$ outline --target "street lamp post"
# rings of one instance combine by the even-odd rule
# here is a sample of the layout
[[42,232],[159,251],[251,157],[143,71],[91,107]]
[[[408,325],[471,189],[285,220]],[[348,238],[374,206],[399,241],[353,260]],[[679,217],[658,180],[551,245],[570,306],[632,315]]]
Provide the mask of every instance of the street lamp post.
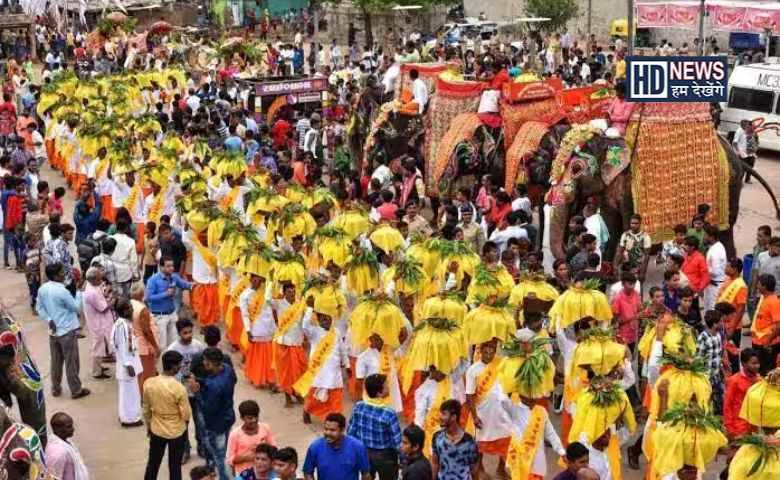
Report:
[[706,13],[705,4],[705,0],[700,0],[699,22],[698,29],[698,38],[700,39],[697,50],[697,55],[701,56],[704,55],[704,20]]

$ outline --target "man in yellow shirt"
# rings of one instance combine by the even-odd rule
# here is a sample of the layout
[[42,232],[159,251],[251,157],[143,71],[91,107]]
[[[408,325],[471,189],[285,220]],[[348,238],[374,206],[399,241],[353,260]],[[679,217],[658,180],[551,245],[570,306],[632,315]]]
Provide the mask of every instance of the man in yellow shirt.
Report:
[[175,351],[167,351],[162,356],[163,375],[150,378],[144,383],[143,398],[143,416],[147,429],[150,444],[148,461],[144,478],[148,480],[156,479],[167,445],[168,451],[168,464],[171,480],[181,480],[181,465],[184,452],[186,429],[187,423],[191,416],[191,411],[187,392],[183,384],[174,377],[181,367],[183,356]]

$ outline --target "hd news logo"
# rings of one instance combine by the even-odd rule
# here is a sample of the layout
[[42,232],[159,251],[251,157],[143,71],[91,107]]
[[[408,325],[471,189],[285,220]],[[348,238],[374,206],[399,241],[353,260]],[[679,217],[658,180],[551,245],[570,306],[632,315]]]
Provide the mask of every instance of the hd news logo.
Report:
[[725,102],[727,97],[727,78],[728,66],[727,57],[702,56],[698,57],[659,57],[631,56],[627,59],[626,81],[626,100],[640,102]]

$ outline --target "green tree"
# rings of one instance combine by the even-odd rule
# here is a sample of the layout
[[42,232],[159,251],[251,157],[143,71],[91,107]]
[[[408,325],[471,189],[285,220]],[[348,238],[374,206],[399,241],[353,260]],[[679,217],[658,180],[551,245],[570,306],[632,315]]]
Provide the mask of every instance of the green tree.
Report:
[[564,28],[568,22],[578,14],[579,4],[578,0],[527,0],[525,7],[525,12],[530,16],[535,17],[550,18],[550,21],[539,23],[539,29],[543,31],[558,31]]
[[[423,12],[435,6],[448,6],[456,3],[460,0],[397,0],[393,1],[381,0],[352,0],[351,4],[361,12],[363,27],[367,45],[372,45],[374,41],[373,28],[373,15],[375,14],[391,12],[394,6],[406,6],[417,5],[421,6]],[[319,0],[322,4],[335,6],[340,4],[342,0]]]

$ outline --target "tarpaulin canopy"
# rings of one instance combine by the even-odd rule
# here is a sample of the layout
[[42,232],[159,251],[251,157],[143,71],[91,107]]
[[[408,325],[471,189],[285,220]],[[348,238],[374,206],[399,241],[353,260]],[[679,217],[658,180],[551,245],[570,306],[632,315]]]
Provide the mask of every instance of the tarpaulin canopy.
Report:
[[[710,28],[717,30],[759,33],[770,27],[775,34],[780,34],[780,4],[764,2],[745,2],[706,0],[705,7],[710,19]],[[673,2],[641,2],[636,5],[639,26],[644,28],[653,27],[669,27],[694,29],[698,28],[700,8],[700,1],[675,1]]]

